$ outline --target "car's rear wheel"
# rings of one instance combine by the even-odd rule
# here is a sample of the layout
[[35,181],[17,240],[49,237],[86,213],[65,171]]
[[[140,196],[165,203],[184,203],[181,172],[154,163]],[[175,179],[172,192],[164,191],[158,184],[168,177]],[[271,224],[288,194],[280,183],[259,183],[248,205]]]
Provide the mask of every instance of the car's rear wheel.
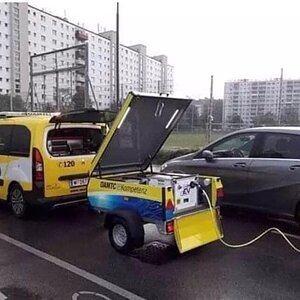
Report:
[[295,218],[296,220],[299,224],[300,226],[300,202],[299,202],[296,208],[295,213]]
[[28,212],[28,204],[25,199],[23,190],[22,189],[18,184],[14,184],[10,187],[8,199],[13,213],[17,218],[24,218],[27,216]]

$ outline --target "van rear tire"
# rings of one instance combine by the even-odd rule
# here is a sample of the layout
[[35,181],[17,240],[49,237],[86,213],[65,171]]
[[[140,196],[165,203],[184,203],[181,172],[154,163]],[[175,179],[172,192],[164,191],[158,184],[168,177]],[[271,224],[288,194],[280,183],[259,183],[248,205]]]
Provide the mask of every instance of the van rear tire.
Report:
[[18,184],[14,184],[10,187],[9,192],[9,194],[8,199],[14,216],[21,219],[26,217],[28,214],[28,204],[25,199],[23,190],[22,189]]

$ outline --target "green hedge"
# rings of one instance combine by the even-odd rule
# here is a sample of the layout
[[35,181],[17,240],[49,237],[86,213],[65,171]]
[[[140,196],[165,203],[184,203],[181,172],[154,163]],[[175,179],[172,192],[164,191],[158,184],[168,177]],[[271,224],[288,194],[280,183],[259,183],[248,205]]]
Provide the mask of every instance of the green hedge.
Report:
[[157,164],[160,165],[169,160],[195,151],[194,149],[186,148],[181,148],[179,149],[161,149],[158,153],[153,160],[153,164]]

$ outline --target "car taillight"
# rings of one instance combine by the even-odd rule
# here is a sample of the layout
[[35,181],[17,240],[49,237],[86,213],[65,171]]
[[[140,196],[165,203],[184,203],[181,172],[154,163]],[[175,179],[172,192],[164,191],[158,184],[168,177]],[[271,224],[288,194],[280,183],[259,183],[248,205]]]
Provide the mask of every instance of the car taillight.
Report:
[[218,205],[220,200],[221,201],[224,197],[224,192],[223,188],[219,188],[218,190],[217,188],[217,203]]
[[166,233],[169,234],[173,233],[174,231],[174,222],[173,220],[171,221],[166,222]]
[[44,181],[44,171],[43,160],[41,154],[38,149],[34,148],[33,149],[33,180],[36,181]]

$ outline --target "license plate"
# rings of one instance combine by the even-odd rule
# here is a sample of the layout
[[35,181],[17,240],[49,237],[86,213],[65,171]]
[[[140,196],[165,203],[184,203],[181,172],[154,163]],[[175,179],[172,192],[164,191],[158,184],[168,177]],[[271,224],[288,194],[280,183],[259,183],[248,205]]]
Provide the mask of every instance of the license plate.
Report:
[[88,178],[76,178],[78,179],[74,179],[70,180],[70,185],[71,189],[73,187],[84,186],[88,184]]

